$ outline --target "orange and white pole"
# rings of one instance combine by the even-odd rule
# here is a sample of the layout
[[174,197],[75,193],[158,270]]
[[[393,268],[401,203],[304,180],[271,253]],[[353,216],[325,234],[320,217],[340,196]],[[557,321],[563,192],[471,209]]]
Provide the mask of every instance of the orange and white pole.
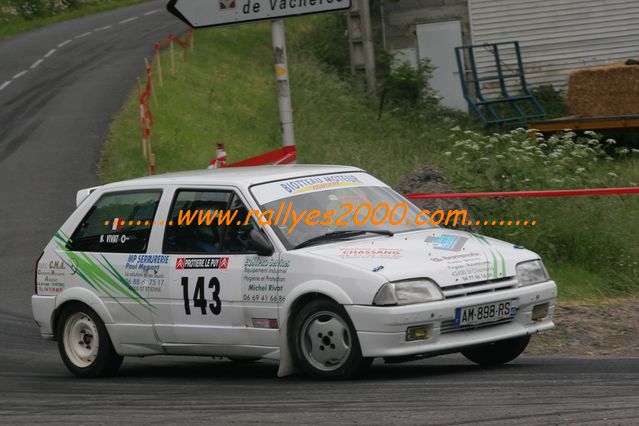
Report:
[[211,160],[210,165],[209,163],[208,169],[212,169],[225,167],[227,160],[225,148],[223,143],[217,143],[216,150],[216,158]]

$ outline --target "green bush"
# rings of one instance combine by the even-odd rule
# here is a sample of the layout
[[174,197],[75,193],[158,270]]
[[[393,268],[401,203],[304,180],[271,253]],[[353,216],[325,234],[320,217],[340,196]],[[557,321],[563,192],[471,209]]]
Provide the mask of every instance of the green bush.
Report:
[[348,44],[347,23],[345,14],[337,13],[338,14],[323,15],[307,18],[308,26],[302,26],[303,30],[291,38],[291,49],[303,55],[306,54],[315,58],[332,71],[337,72],[340,76],[345,77],[350,76],[350,57]]
[[429,82],[434,69],[428,59],[421,60],[417,65],[417,68],[413,68],[409,63],[397,61],[394,54],[388,51],[383,51],[378,54],[379,72],[379,83],[382,99],[387,103],[399,108],[414,108],[424,106],[436,106],[439,100],[434,90],[430,87]]
[[562,91],[556,90],[552,84],[537,86],[531,90],[531,92],[539,102],[549,117],[560,117],[569,115],[570,112],[566,103],[564,95]]
[[[637,160],[632,159],[639,151],[617,146],[613,139],[602,140],[601,135],[587,131],[580,136],[573,132],[559,133],[546,138],[533,130],[517,129],[507,133],[485,134],[453,128],[450,137],[450,149],[444,153],[451,161],[443,168],[457,191],[497,191],[607,187],[639,185],[639,173],[627,174],[627,170],[636,170]],[[627,196],[476,199],[469,202],[475,220],[537,221],[534,230],[529,226],[483,226],[481,232],[509,241],[520,243],[540,253],[551,262],[581,265],[587,270],[596,272],[607,271],[608,288],[621,293],[636,287],[639,280],[639,240],[632,230],[639,210],[639,201],[636,195]]]

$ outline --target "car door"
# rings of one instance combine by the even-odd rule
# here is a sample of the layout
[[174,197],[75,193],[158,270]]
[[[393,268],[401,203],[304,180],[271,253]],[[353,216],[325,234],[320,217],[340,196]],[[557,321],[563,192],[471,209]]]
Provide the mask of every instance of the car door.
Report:
[[[237,191],[222,188],[218,189],[177,188],[167,216],[163,245],[163,254],[169,256],[169,286],[164,295],[153,296],[159,298],[154,322],[157,335],[171,353],[207,353],[224,355],[229,347],[236,346],[277,344],[277,291],[273,289],[273,297],[258,301],[251,301],[245,271],[246,265],[257,263],[269,263],[277,259],[277,254],[270,256],[257,256],[248,247],[249,231],[258,227],[252,219],[247,219],[248,211],[246,204]],[[274,327],[264,327],[265,323]]]

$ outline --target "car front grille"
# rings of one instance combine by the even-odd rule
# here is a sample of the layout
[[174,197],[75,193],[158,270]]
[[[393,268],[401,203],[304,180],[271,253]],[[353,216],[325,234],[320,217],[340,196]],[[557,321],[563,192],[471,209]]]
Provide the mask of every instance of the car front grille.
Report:
[[448,334],[452,333],[465,331],[474,330],[481,328],[491,327],[506,324],[512,322],[514,318],[511,317],[498,320],[492,322],[474,325],[468,325],[457,327],[454,319],[442,321],[440,333],[443,334]]
[[511,289],[517,287],[517,280],[513,277],[506,278],[486,281],[449,286],[441,289],[445,299],[449,299],[484,293],[494,292]]

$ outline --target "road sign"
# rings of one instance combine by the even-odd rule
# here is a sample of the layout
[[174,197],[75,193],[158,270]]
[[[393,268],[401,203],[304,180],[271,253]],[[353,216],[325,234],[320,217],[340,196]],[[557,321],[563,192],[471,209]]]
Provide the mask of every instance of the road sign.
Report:
[[256,21],[281,19],[280,18],[335,11],[351,8],[351,0],[170,0],[167,6],[168,11],[194,28],[226,25]]

